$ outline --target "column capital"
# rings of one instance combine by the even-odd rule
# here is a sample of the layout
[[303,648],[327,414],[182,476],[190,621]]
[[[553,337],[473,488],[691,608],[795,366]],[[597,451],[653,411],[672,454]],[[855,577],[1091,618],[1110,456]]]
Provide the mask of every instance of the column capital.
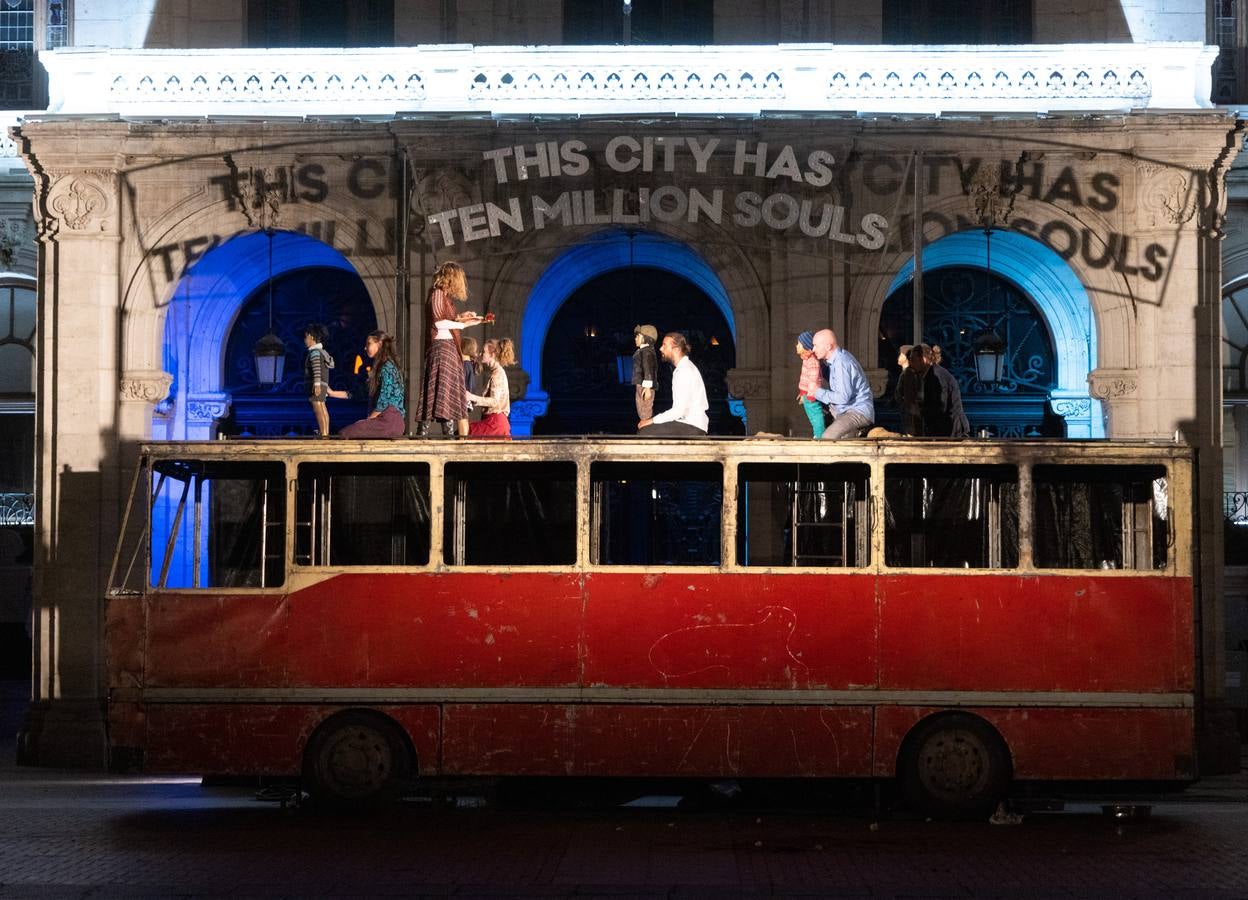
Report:
[[752,369],[732,368],[727,373],[727,381],[728,391],[732,398],[747,399],[757,399],[769,397],[770,391],[771,371],[764,369]]
[[[55,223],[52,227],[61,238],[78,236],[96,238],[102,235],[118,236],[120,231],[119,206],[117,199],[117,171],[105,168],[93,168],[64,172],[49,172],[46,176],[47,189],[43,207],[44,216]],[[45,220],[44,231],[49,231],[49,223]]]
[[225,392],[205,392],[188,395],[186,402],[186,416],[188,425],[198,424],[202,425],[214,423],[228,414],[232,403],[232,398],[230,394]]
[[130,370],[124,372],[120,382],[120,396],[123,401],[157,403],[166,398],[173,380],[170,374],[161,370]]
[[1139,384],[1138,371],[1134,369],[1125,369],[1097,368],[1087,375],[1091,397],[1103,400],[1110,400],[1131,397],[1137,393]]

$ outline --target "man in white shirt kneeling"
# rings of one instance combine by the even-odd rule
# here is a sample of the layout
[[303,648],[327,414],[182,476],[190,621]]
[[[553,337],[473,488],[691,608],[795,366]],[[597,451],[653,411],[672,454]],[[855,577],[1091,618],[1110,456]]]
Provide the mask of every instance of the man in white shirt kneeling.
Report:
[[698,369],[688,357],[689,348],[685,337],[679,333],[673,332],[665,335],[660,346],[660,356],[674,366],[672,385],[672,408],[650,418],[639,420],[638,435],[644,437],[688,437],[704,436],[708,433],[709,421],[707,415],[708,403],[703,380]]

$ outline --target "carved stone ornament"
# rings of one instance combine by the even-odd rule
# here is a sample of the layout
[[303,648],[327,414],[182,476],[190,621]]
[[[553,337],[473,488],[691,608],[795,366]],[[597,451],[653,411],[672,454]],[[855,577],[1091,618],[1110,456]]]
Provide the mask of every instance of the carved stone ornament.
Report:
[[767,370],[750,370],[735,368],[728,371],[727,376],[728,392],[732,397],[742,399],[763,399],[770,396],[770,381],[771,373]]
[[213,393],[191,394],[187,399],[186,409],[187,413],[187,421],[191,423],[210,424],[224,417],[228,414],[231,404],[231,395],[227,393]]
[[889,373],[887,369],[877,368],[865,368],[864,371],[871,389],[873,397],[879,397],[883,395],[886,389]]
[[120,396],[123,401],[139,401],[156,404],[167,396],[173,379],[169,373],[157,370],[135,370],[124,372],[120,384]]
[[103,220],[110,211],[109,197],[104,188],[94,179],[77,176],[63,176],[53,184],[48,203],[49,210],[71,230],[82,231],[90,227],[97,221],[101,221],[100,229],[104,228]]
[[985,164],[980,166],[972,178],[968,187],[968,193],[975,222],[984,227],[997,227],[1007,223],[1011,213],[1016,189],[1012,190],[1002,183],[1000,167],[992,165]]
[[412,203],[413,215],[413,226],[421,230],[425,224],[425,216],[463,206],[473,202],[475,190],[472,182],[465,173],[458,169],[448,166],[416,173],[417,189],[413,194]]
[[1148,224],[1154,227],[1186,224],[1195,214],[1198,207],[1198,191],[1190,178],[1177,169],[1153,164],[1139,166],[1140,182],[1139,194],[1140,206],[1148,217]]
[[1138,376],[1135,369],[1097,369],[1089,374],[1088,381],[1092,397],[1102,400],[1110,400],[1128,397],[1135,394],[1138,389]]
[[1089,416],[1091,412],[1091,400],[1087,398],[1065,398],[1061,399],[1051,399],[1050,404],[1055,414],[1064,418],[1084,418]]

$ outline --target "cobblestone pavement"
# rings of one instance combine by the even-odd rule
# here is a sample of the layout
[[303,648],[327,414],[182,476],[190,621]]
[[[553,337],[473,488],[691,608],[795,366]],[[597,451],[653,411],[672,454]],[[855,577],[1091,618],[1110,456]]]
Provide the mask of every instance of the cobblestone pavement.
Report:
[[1181,795],[1152,800],[1151,817],[1115,822],[1088,799],[1060,813],[1031,813],[1017,826],[933,823],[896,813],[876,819],[871,804],[841,804],[826,812],[805,801],[691,810],[560,801],[493,803],[479,808],[441,807],[414,801],[372,817],[341,817],[256,800],[254,787],[206,787],[194,780],[149,779],[15,767],[11,737],[0,743],[0,898],[427,896],[673,898],[698,897],[1183,897],[1248,898],[1248,775],[1209,779]]

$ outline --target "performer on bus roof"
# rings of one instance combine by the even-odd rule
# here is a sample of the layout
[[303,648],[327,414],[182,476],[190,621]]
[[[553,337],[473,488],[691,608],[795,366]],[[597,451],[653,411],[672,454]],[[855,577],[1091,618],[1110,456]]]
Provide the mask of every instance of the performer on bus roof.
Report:
[[824,407],[815,397],[815,392],[823,386],[820,363],[813,353],[813,332],[805,331],[798,335],[795,350],[802,362],[797,399],[801,403],[811,425],[814,439],[821,439],[826,427],[826,419]]
[[[367,417],[341,429],[340,436],[350,438],[388,438],[401,437],[406,429],[405,390],[393,337],[380,329],[370,333],[366,339],[365,352],[374,361],[369,371],[369,398],[374,407]],[[348,400],[348,392],[330,390],[328,396]]]
[[505,367],[515,363],[514,343],[507,338],[485,340],[480,356],[484,374],[489,379],[483,394],[467,393],[467,400],[486,411],[480,421],[471,424],[469,430],[470,436],[510,436],[509,414],[510,410],[510,393]]
[[650,418],[653,414],[654,386],[657,379],[657,357],[655,345],[658,339],[656,326],[647,324],[638,324],[634,330],[634,340],[636,348],[632,358],[632,383],[635,387],[635,406],[639,420]]
[[485,319],[473,312],[456,312],[454,303],[467,298],[465,271],[457,262],[447,261],[436,268],[425,306],[428,343],[426,350],[423,382],[416,412],[416,435],[428,435],[430,420],[438,420],[445,435],[453,434],[457,421],[467,417],[460,331],[464,328],[481,323]]
[[334,360],[324,348],[322,343],[327,337],[326,327],[318,323],[310,323],[303,331],[304,342],[307,349],[304,364],[305,385],[308,398],[313,410],[317,424],[317,432],[320,437],[327,437],[329,433],[329,418],[325,400],[330,395],[329,386],[329,370],[334,367]]
[[672,385],[672,406],[669,410],[639,421],[638,434],[643,437],[685,437],[706,435],[709,427],[707,412],[709,406],[702,376],[688,355],[689,349],[685,336],[674,331],[664,336],[660,349],[663,359],[674,366]]
[[933,350],[925,344],[918,344],[911,350],[909,367],[902,375],[898,385],[897,393],[902,420],[902,432],[915,436],[966,437],[970,434],[969,422],[964,412],[958,383],[952,374],[933,362]]
[[828,407],[834,418],[823,434],[823,439],[835,440],[863,435],[874,422],[874,403],[870,385],[860,364],[846,349],[839,347],[835,333],[830,329],[822,329],[813,336],[813,353],[825,366],[828,388],[819,390],[814,396]]

